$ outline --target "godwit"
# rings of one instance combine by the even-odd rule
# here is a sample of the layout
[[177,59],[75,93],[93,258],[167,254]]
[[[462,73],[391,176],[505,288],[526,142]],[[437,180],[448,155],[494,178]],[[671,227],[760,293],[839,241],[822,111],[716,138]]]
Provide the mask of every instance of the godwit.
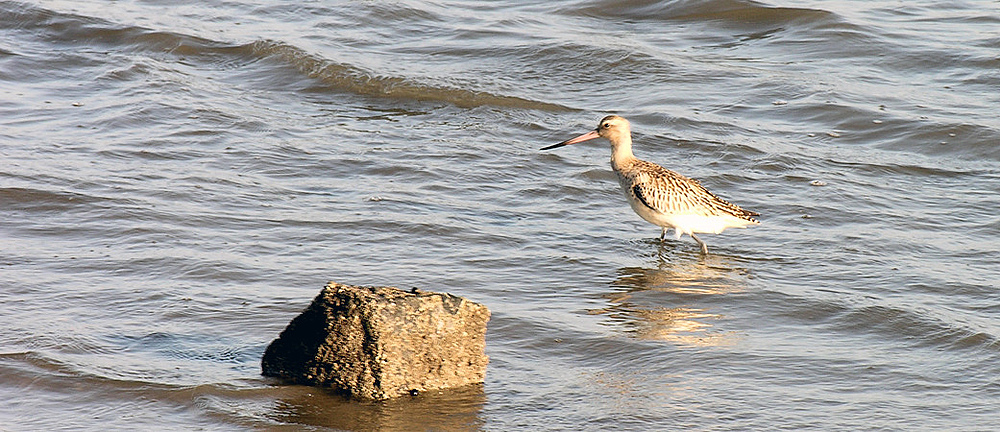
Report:
[[660,239],[664,240],[668,229],[673,228],[677,240],[684,234],[688,234],[700,245],[703,255],[708,253],[707,245],[695,233],[720,233],[730,227],[741,228],[760,223],[754,217],[759,215],[722,199],[710,192],[697,181],[684,176],[653,163],[636,158],[632,151],[630,123],[620,116],[611,115],[602,119],[596,129],[580,136],[540,149],[547,150],[602,137],[609,140],[612,148],[611,165],[632,208],[643,219],[662,228]]

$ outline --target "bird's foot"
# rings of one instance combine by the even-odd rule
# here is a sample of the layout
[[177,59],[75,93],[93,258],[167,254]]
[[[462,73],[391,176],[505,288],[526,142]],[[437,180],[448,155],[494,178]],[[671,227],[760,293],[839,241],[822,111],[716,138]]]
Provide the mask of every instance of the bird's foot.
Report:
[[699,244],[701,251],[702,254],[708,254],[708,251],[707,244],[700,239],[692,233],[691,235],[692,239],[693,239]]

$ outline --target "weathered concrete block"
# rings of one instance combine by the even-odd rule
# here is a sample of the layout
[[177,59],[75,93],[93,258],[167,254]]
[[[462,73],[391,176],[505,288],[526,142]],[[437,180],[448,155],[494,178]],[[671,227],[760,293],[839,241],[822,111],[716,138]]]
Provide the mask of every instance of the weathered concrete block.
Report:
[[449,294],[404,291],[391,287],[359,287],[330,282],[303,313],[293,319],[279,337],[268,346],[262,360],[263,374],[302,384],[328,386],[358,398],[380,400],[413,393],[483,382],[488,358],[485,354],[485,332],[490,313],[486,307]]

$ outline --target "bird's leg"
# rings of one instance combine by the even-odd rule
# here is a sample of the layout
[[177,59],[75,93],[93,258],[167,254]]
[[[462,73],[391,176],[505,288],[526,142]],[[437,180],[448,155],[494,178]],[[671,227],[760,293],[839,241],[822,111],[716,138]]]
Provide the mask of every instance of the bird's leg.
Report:
[[708,254],[708,251],[707,244],[701,240],[696,236],[693,233],[689,235],[700,245],[702,254]]
[[660,238],[661,243],[664,241],[667,233],[668,228],[662,228],[662,230]]

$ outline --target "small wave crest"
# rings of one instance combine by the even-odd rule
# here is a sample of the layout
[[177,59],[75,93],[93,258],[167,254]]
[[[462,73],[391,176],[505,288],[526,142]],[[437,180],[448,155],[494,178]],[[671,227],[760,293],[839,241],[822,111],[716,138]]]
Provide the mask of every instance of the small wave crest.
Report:
[[351,65],[341,64],[318,57],[288,44],[275,41],[259,41],[243,46],[252,57],[276,59],[288,64],[312,79],[319,80],[323,86],[339,91],[345,91],[362,95],[426,101],[446,102],[462,108],[489,106],[543,110],[548,111],[566,111],[570,109],[560,105],[511,96],[498,95],[487,92],[420,84],[408,78],[378,75]]
[[620,2],[610,1],[601,2],[585,10],[585,13],[603,16],[614,16],[623,18],[641,20],[688,21],[719,21],[735,25],[747,25],[778,24],[798,20],[820,20],[834,15],[830,12],[815,9],[788,7],[773,7],[752,1],[740,0],[683,0],[666,2],[658,1],[645,1],[631,2],[623,8]]

